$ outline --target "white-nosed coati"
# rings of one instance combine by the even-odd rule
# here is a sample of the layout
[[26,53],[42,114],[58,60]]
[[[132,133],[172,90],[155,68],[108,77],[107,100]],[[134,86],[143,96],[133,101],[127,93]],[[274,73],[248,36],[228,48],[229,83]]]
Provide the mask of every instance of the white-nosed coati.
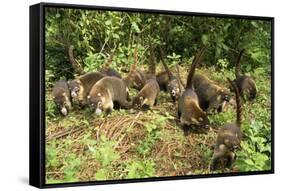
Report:
[[228,167],[226,168],[230,168],[233,163],[235,159],[235,155],[234,151],[238,148],[240,148],[240,144],[242,136],[241,130],[240,129],[242,122],[242,105],[240,97],[239,91],[235,83],[233,83],[229,78],[228,80],[229,82],[233,88],[235,93],[236,101],[236,122],[228,124],[225,124],[223,128],[219,130],[217,138],[213,156],[213,160],[211,166],[211,170],[217,170],[220,165],[223,168]]
[[106,63],[104,65],[101,71],[101,73],[105,74],[107,76],[114,76],[121,79],[122,78],[121,74],[112,68],[110,68],[110,66],[113,60],[113,58],[116,52],[117,49],[117,47],[108,59]]
[[93,85],[98,81],[104,77],[105,77],[105,75],[99,72],[89,72],[69,82],[69,87],[71,94],[70,94],[74,102],[78,102],[81,106],[85,106],[87,99],[87,97]]
[[[155,74],[156,72],[155,60],[154,56],[153,51],[154,50],[150,42],[150,62],[148,71],[145,74],[144,72],[143,78],[145,82],[143,87],[137,95],[133,100],[133,104],[132,105],[134,109],[141,109],[139,108],[146,110],[150,108],[157,103],[157,97],[160,90],[158,83],[157,83]],[[137,62],[135,57],[135,63]],[[140,71],[139,74],[142,74]]]
[[70,96],[67,82],[65,80],[60,80],[54,85],[52,93],[53,99],[57,107],[62,115],[66,116],[69,112],[71,108],[71,100]]
[[164,72],[159,73],[156,77],[158,83],[161,90],[168,91],[174,103],[179,97],[181,92],[180,91],[181,87],[178,87],[182,85],[179,82],[178,84],[179,80],[176,76],[175,77],[169,69],[163,57],[163,53],[161,49],[160,47],[160,58],[164,67],[166,71]]
[[129,97],[128,88],[132,82],[132,77],[136,69],[136,67],[135,63],[131,65],[131,69],[128,75],[128,76],[123,79],[120,79],[116,77],[111,77],[107,76],[98,81],[96,84],[94,84],[90,91],[88,96],[87,97],[87,103],[92,110],[94,110],[97,115],[101,114],[102,111],[106,112],[107,114],[111,112],[114,108],[122,108],[127,109],[131,108],[132,104],[128,101]]
[[192,79],[195,72],[196,66],[200,59],[206,47],[204,46],[203,46],[194,58],[188,75],[187,77],[186,88],[182,95],[180,97],[178,103],[178,107],[177,116],[180,121],[180,123],[183,128],[185,135],[187,135],[189,128],[193,125],[197,126],[198,127],[208,128],[209,121],[206,113],[200,108],[199,103],[198,97],[192,86]]
[[155,79],[151,79],[147,81],[145,85],[138,94],[133,100],[133,106],[136,110],[137,109],[141,108],[145,110],[150,108],[155,105],[156,105],[157,101],[157,97],[160,90],[159,86],[156,80]]
[[238,59],[236,63],[235,70],[236,79],[234,80],[233,80],[238,88],[240,94],[244,99],[245,97],[249,100],[251,100],[255,99],[257,93],[257,89],[256,84],[254,80],[254,79],[249,76],[245,75],[241,75],[240,71],[241,59],[244,52],[244,50],[242,50],[239,55]]
[[222,87],[218,85],[213,81],[208,78],[207,77],[200,74],[195,74],[193,80],[193,85],[198,96],[199,100],[199,104],[201,108],[205,111],[209,112],[214,111],[218,112],[222,112],[224,109],[225,104],[229,101],[231,97],[230,92],[227,88]]

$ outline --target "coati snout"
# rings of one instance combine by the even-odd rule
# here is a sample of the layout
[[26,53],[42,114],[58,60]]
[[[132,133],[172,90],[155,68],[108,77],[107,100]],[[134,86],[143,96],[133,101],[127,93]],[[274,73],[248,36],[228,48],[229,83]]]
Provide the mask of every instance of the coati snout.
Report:
[[181,92],[180,91],[179,84],[177,80],[178,79],[174,79],[168,83],[167,88],[170,95],[174,103],[177,99],[178,100],[179,97]]
[[60,110],[61,114],[63,114],[65,117],[69,112],[69,111],[71,108],[71,103],[68,97],[65,92],[60,96],[58,96],[54,98],[54,100],[58,109]]
[[82,106],[86,105],[87,99],[87,97],[93,85],[105,76],[105,75],[99,72],[89,72],[69,82],[69,86],[70,94],[74,102],[79,104]]
[[54,85],[52,95],[53,93],[53,99],[56,105],[56,106],[62,115],[66,116],[69,112],[71,108],[71,101],[68,86],[67,82],[63,80],[61,80]]
[[[99,93],[97,97],[93,97],[89,96],[87,98],[87,102],[89,106],[91,111],[94,111],[96,115],[100,115],[102,113],[103,109],[104,102],[103,104],[104,98],[100,96],[102,95],[100,94]],[[113,109],[113,108],[114,107],[110,108]],[[109,113],[109,110],[108,111]]]
[[78,99],[78,95],[80,94],[80,90],[81,82],[77,80],[72,80],[74,81],[70,81],[69,84],[70,93],[71,97],[75,100]]

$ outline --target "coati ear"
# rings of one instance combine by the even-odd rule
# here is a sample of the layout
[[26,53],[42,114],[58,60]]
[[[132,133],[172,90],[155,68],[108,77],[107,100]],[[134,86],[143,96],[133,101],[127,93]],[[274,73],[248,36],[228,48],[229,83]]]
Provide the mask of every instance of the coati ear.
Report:
[[88,101],[90,98],[89,94],[87,97]]
[[62,95],[64,97],[66,97],[66,93],[64,91]]
[[198,120],[201,122],[203,121],[203,118],[201,117],[200,116]]
[[138,98],[141,100],[143,100],[143,97],[141,96]]
[[98,93],[97,96],[101,97],[101,93]]

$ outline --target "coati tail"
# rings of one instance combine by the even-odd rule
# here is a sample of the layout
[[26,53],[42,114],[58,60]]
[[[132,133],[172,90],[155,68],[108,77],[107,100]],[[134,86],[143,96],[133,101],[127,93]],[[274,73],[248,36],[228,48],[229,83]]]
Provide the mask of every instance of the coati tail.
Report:
[[179,83],[180,83],[179,85],[179,87],[181,83],[182,87],[185,87],[180,75],[180,72],[178,64],[176,66],[177,71],[177,75]]
[[107,60],[105,64],[104,65],[103,70],[106,71],[107,71],[112,63],[114,57],[118,48],[118,45],[114,50],[110,56]]
[[227,78],[229,82],[233,88],[235,93],[236,101],[236,107],[237,117],[236,122],[239,127],[241,126],[242,122],[242,105],[240,96],[238,88],[235,83],[228,78]]
[[199,62],[202,56],[204,51],[205,51],[206,47],[207,46],[203,45],[198,52],[194,58],[192,62],[191,68],[190,68],[188,76],[187,75],[186,89],[191,89],[192,87],[192,79],[194,75],[197,63]]
[[246,49],[244,49],[240,51],[235,67],[235,73],[237,79],[240,75],[241,61],[242,56],[245,50]]
[[172,74],[164,60],[163,56],[163,52],[161,48],[159,48],[160,52],[160,58],[163,65],[168,75],[169,79],[169,81],[171,81],[173,77],[173,74]]
[[75,46],[71,45],[68,50],[69,58],[71,64],[76,74],[80,75],[85,74],[85,73],[80,63],[78,63],[78,61],[74,58],[73,49],[74,51],[74,47]]
[[149,38],[150,54],[150,58],[148,72],[150,74],[156,75],[156,62],[154,52],[154,48],[151,42],[151,38]]

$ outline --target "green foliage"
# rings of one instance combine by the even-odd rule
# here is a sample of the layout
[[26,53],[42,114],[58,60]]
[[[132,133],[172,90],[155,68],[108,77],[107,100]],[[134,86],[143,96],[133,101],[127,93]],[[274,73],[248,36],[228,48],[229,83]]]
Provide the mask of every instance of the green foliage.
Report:
[[[158,113],[154,112],[153,113],[151,121],[145,123],[144,125],[147,131],[147,135],[145,139],[139,141],[139,145],[137,148],[137,152],[142,155],[144,156],[148,155],[151,151],[152,147],[153,147],[155,142],[161,137],[161,133],[160,129],[164,127],[166,123],[166,122],[169,118],[169,116],[167,116],[159,115]],[[148,112],[148,115],[152,113],[153,112]]]
[[198,48],[202,43],[208,45],[208,49],[205,54],[204,58],[208,66],[217,65],[223,69],[233,67],[236,61],[239,52],[242,48],[246,48],[246,54],[243,59],[242,71],[249,72],[258,67],[262,67],[269,71],[271,38],[270,39],[271,29],[270,22],[238,19],[220,19],[209,17],[190,17],[148,14],[94,11],[74,9],[66,9],[48,8],[46,12],[46,81],[48,86],[53,81],[62,78],[68,79],[73,77],[73,69],[69,62],[67,52],[69,46],[74,44],[74,52],[77,59],[86,71],[98,70],[117,46],[118,50],[113,62],[113,67],[128,66],[132,61],[131,57],[134,45],[137,41],[139,45],[139,56],[142,64],[149,60],[149,47],[151,43],[154,47],[160,45],[170,60],[169,64],[174,65],[181,61],[184,63],[185,59],[193,56]]
[[55,141],[50,142],[52,143],[46,145],[46,167],[49,168],[54,168],[59,166],[59,162],[57,158],[58,153],[58,149],[57,149]]
[[79,169],[81,162],[81,158],[76,156],[75,154],[71,153],[67,155],[65,161],[66,165],[65,163],[64,174],[64,182],[75,182],[79,180],[76,178],[76,174],[79,170]]
[[128,171],[126,178],[132,179],[133,178],[144,178],[155,177],[155,165],[154,161],[150,160],[138,161],[140,160],[135,160],[126,166],[126,171]]
[[100,162],[102,166],[106,166],[110,164],[115,160],[119,159],[119,157],[120,157],[118,153],[114,151],[114,146],[116,143],[112,141],[108,141],[105,136],[101,136],[101,137],[98,148],[93,146],[88,146],[90,151],[93,153],[94,158]]
[[167,56],[169,60],[172,60],[168,63],[172,63],[169,65],[174,66],[180,62],[180,60],[181,56],[176,54],[173,52],[172,55],[169,55]]
[[101,136],[99,141],[89,139],[90,135],[91,134],[86,134],[84,137],[84,141],[82,142],[87,145],[89,150],[92,154],[94,159],[99,162],[100,166],[100,167],[95,174],[95,179],[98,180],[104,180],[108,179],[111,173],[112,166],[112,162],[113,162],[119,159],[120,157],[119,153],[115,151],[114,147],[116,143],[117,142],[107,140],[107,138],[103,135]]

